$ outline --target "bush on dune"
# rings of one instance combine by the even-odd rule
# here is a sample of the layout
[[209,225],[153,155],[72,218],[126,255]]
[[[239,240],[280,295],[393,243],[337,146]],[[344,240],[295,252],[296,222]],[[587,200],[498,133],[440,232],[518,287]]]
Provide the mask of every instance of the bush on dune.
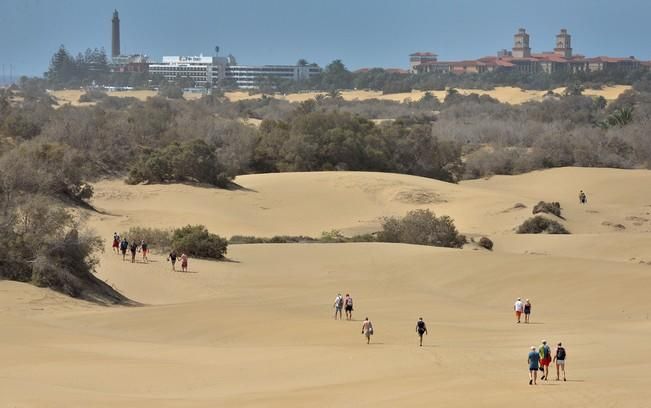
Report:
[[540,216],[535,216],[527,220],[517,228],[516,232],[519,234],[538,234],[542,233],[555,234],[571,234],[563,225],[556,221]]
[[561,207],[559,202],[547,202],[541,201],[535,205],[532,211],[533,214],[544,213],[552,214],[560,218],[564,218],[561,215]]
[[215,234],[211,233],[202,225],[190,225],[174,230],[171,245],[177,252],[200,258],[223,259],[227,251],[228,241]]
[[465,236],[460,234],[457,230],[452,219],[447,216],[436,217],[436,215],[429,210],[418,209],[408,212],[406,216],[402,218],[391,217],[383,219],[382,230],[378,234],[377,240],[380,242],[392,242],[456,248],[461,248],[467,242]]
[[147,242],[149,250],[156,250],[160,252],[168,251],[172,249],[172,238],[174,230],[172,229],[164,229],[140,227],[131,227],[124,235],[129,240],[136,240],[137,242],[144,240]]

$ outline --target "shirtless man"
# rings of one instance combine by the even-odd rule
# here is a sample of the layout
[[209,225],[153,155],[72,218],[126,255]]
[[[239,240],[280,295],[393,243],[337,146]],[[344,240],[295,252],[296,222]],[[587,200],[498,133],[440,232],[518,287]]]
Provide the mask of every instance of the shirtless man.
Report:
[[366,317],[363,323],[362,329],[362,333],[366,336],[367,340],[367,344],[370,344],[370,339],[373,334],[373,327],[372,322],[368,319],[370,318]]

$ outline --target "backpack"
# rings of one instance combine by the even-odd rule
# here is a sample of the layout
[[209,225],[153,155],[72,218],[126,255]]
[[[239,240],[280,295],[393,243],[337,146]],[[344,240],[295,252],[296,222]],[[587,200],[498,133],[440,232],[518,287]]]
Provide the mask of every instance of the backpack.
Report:
[[559,347],[557,351],[557,360],[565,360],[566,356],[566,352],[564,348],[563,347]]
[[548,345],[545,345],[541,347],[541,356],[543,359],[547,359],[550,358],[550,349]]
[[120,248],[124,250],[126,250],[128,247],[128,242],[126,241],[122,241],[120,245]]
[[350,297],[346,299],[346,304],[347,306],[351,306],[353,305],[353,301],[351,297]]
[[340,296],[338,296],[335,303],[338,308],[341,308],[343,305],[343,298]]

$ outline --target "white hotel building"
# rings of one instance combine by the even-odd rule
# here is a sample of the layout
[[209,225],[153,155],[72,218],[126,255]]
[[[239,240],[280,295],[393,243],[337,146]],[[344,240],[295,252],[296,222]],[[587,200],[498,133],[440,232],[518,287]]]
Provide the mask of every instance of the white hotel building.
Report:
[[267,79],[277,79],[298,81],[305,80],[321,72],[321,68],[315,65],[300,66],[296,65],[264,65],[260,66],[246,65],[237,65],[233,57],[213,57],[199,55],[201,56],[164,56],[161,63],[150,63],[149,68],[150,75],[163,77],[169,81],[173,81],[179,78],[186,77],[192,79],[198,87],[208,87],[217,86],[222,80],[230,80],[235,82],[239,88],[256,88],[260,81]]

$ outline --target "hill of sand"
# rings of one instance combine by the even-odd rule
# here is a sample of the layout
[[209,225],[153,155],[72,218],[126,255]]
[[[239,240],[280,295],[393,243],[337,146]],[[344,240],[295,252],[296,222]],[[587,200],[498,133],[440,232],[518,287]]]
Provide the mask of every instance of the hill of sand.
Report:
[[[89,215],[90,225],[106,238],[131,226],[170,227],[200,222],[221,235],[317,234],[337,227],[347,234],[377,230],[381,217],[400,214],[418,207],[453,216],[460,230],[472,237],[487,235],[496,242],[493,253],[470,245],[462,250],[395,244],[281,244],[229,246],[229,262],[190,261],[190,274],[172,273],[164,255],[152,254],[150,264],[125,262],[108,248],[101,258],[99,276],[145,307],[105,307],[76,301],[44,289],[12,282],[0,282],[0,310],[3,326],[0,374],[0,407],[308,407],[353,406],[548,407],[644,407],[651,396],[647,383],[651,355],[648,289],[651,285],[651,206],[651,171],[566,168],[452,184],[404,175],[347,172],[253,175],[236,178],[242,189],[233,191],[177,185],[129,186],[117,180],[97,182],[93,204],[103,213]],[[535,387],[528,385],[526,353],[544,338],[553,344],[563,340],[568,350],[568,382],[547,381]],[[539,200],[560,201],[570,236],[516,236],[512,229],[531,214],[531,207]],[[355,300],[354,322],[332,320],[332,303],[337,292],[350,292]],[[517,295],[533,299],[532,325],[515,324],[511,306]],[[424,316],[430,331],[423,348],[416,347],[415,321]],[[368,347],[359,331],[364,316],[370,316],[377,331]],[[577,197],[579,188],[587,192],[589,205],[580,206]]]
[[[68,89],[64,90],[49,91],[49,93],[58,103],[58,107],[65,105],[80,106],[91,106],[95,105],[95,102],[79,102],[79,97],[87,92],[82,89]],[[125,98],[130,97],[143,101],[150,97],[156,96],[159,92],[152,90],[127,90],[125,91],[117,91],[107,92],[107,95],[117,97],[121,97]],[[199,99],[203,95],[199,93],[185,92],[183,96],[187,100]]]

